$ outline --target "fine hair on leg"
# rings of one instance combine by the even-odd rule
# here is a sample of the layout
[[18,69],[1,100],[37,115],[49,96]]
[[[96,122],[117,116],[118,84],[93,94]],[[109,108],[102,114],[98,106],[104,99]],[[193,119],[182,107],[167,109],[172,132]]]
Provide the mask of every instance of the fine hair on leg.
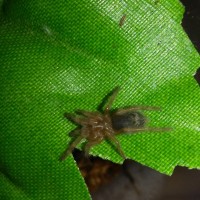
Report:
[[61,161],[65,160],[68,155],[72,153],[73,150],[77,145],[83,138],[81,135],[77,137],[70,145],[63,153],[60,158]]
[[112,94],[108,99],[108,100],[106,104],[105,111],[103,112],[109,112],[114,101],[120,89],[121,88],[117,86],[116,88],[115,86],[115,88],[112,93]]
[[148,106],[134,106],[132,107],[126,108],[117,110],[117,111],[114,113],[118,115],[123,114],[129,112],[136,111],[145,110],[154,111],[158,111],[162,109],[160,107]]

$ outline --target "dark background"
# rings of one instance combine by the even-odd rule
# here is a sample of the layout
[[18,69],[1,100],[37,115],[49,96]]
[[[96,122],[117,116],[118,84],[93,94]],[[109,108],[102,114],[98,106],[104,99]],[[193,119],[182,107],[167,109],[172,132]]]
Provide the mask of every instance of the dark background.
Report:
[[[199,53],[200,51],[200,0],[181,0],[182,3],[185,7],[185,12],[184,17],[182,23],[182,25],[184,29],[188,35],[193,44]],[[195,76],[194,76],[197,81],[199,84],[200,86],[200,65],[199,67]]]
[[199,53],[200,51],[200,0],[181,0],[182,3],[185,7],[185,12],[184,17],[182,23],[182,25],[184,29],[188,35],[190,39],[198,51]]

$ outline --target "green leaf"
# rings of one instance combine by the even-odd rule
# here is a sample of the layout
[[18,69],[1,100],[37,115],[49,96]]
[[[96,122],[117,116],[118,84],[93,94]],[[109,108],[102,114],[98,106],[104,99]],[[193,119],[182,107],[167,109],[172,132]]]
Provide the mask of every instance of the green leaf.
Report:
[[[64,118],[64,113],[82,109],[95,111],[102,100],[117,84],[122,88],[112,108],[136,105],[152,105],[162,107],[162,111],[149,111],[144,113],[150,118],[149,126],[156,127],[170,127],[174,130],[167,132],[149,132],[134,134],[125,134],[117,136],[123,150],[127,157],[137,161],[166,174],[172,174],[174,167],[178,165],[193,168],[200,168],[200,142],[199,88],[193,76],[200,63],[199,56],[181,27],[181,21],[183,14],[183,6],[176,0],[109,1],[86,0],[70,1],[56,1],[52,2],[37,0],[6,0],[2,7],[2,17],[0,23],[0,53],[1,57],[0,88],[1,125],[0,144],[1,182],[4,200],[14,197],[18,199],[89,199],[87,189],[72,157],[68,157],[65,162],[59,162],[58,158],[68,145],[71,139],[67,134],[76,127]],[[91,150],[91,154],[122,164],[122,159],[114,147],[109,142],[105,141]],[[127,16],[121,28],[119,23],[123,15]]]

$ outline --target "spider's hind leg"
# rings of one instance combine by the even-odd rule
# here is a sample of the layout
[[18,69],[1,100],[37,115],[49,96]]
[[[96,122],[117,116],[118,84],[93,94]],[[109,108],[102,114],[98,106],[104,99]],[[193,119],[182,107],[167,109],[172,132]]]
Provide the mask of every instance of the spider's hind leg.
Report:
[[173,129],[169,127],[144,127],[142,128],[125,128],[119,130],[119,132],[118,130],[116,134],[130,133],[143,132],[143,131],[146,132],[161,132],[170,131]]
[[115,114],[122,115],[120,114],[124,114],[128,112],[132,112],[142,110],[157,111],[162,109],[160,107],[152,106],[134,106],[127,108],[123,108],[116,111]]

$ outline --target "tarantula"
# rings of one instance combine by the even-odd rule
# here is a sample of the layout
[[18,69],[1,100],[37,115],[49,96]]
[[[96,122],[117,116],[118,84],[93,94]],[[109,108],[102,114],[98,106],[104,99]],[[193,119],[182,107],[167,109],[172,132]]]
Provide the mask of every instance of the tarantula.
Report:
[[107,103],[103,112],[93,112],[81,110],[76,111],[77,115],[72,114],[68,114],[66,117],[74,122],[80,126],[80,127],[71,132],[71,136],[77,137],[75,139],[63,153],[60,159],[64,160],[83,139],[88,140],[84,148],[85,154],[87,157],[91,147],[100,143],[105,139],[109,139],[115,144],[118,151],[122,158],[125,159],[127,158],[121,148],[120,144],[115,135],[122,133],[133,133],[143,131],[167,131],[171,128],[149,127],[145,127],[147,120],[145,116],[137,111],[142,110],[160,110],[160,107],[146,106],[135,106],[127,108],[122,108],[112,111],[111,112],[111,107],[118,93],[120,88],[116,87],[113,91]]

